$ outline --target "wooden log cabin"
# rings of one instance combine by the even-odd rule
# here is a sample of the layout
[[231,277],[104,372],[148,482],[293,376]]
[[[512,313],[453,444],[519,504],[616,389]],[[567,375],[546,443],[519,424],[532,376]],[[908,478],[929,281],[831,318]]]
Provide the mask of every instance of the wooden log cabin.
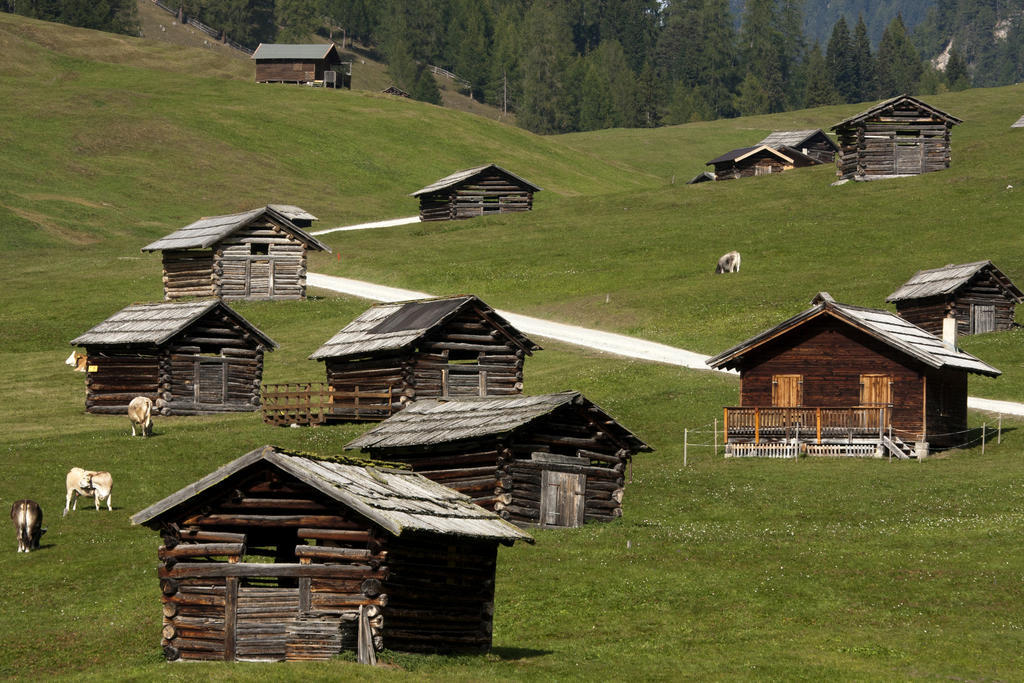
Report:
[[836,157],[837,175],[842,179],[867,180],[920,174],[949,168],[951,160],[951,128],[963,121],[909,95],[904,94],[882,102],[831,127],[838,139],[839,151]]
[[265,446],[244,455],[132,516],[131,522],[161,532],[158,571],[163,620],[162,645],[167,660],[321,660],[358,647],[361,656],[384,649],[420,652],[479,652],[491,648],[497,547],[534,539],[515,526],[469,502],[466,497],[415,473],[344,458],[324,459]]
[[810,130],[784,131],[774,131],[755,145],[758,146],[767,146],[786,154],[790,151],[809,157],[818,163],[833,163],[838,146],[822,129],[812,129]]
[[952,316],[957,320],[957,334],[965,335],[1008,330],[1014,326],[1015,305],[1024,299],[1024,294],[990,260],[986,260],[919,271],[896,291],[887,297],[886,302],[894,303],[900,316],[934,334],[942,334],[943,319]]
[[129,402],[137,395],[153,399],[155,412],[164,415],[190,415],[259,410],[264,351],[276,349],[275,342],[225,304],[216,300],[193,302],[155,303],[130,305],[71,341],[71,345],[85,347],[87,359],[86,388],[86,410],[91,413],[126,414]]
[[162,252],[164,296],[168,301],[186,297],[217,297],[227,300],[304,299],[306,295],[307,254],[309,250],[331,252],[328,247],[306,232],[299,224],[308,227],[315,217],[299,208],[288,205],[269,205],[246,212],[200,219],[142,248],[143,252]]
[[820,162],[795,150],[787,149],[785,153],[764,145],[735,149],[707,162],[707,165],[714,165],[714,177],[718,181],[773,174],[800,167],[811,166]]
[[725,408],[726,456],[866,455],[870,456],[923,457],[930,447],[955,447],[967,443],[967,378],[969,374],[997,377],[1001,371],[958,349],[950,325],[945,341],[890,312],[837,303],[826,293],[819,293],[809,309],[706,361],[712,368],[738,370],[741,376],[740,407]]
[[[314,421],[383,420],[412,400],[437,397],[504,396],[522,393],[524,359],[540,348],[481,300],[473,295],[458,296],[406,302],[377,304],[356,318],[308,357],[325,363],[328,412],[321,412]],[[296,388],[291,385],[273,385],[265,388],[264,416],[266,421],[277,424],[301,423],[307,421],[289,410],[287,396]]]
[[251,58],[256,62],[256,83],[284,83],[324,85],[331,87],[351,88],[351,62],[344,62],[334,43],[316,44],[269,44],[261,43],[253,53]]
[[634,454],[653,450],[578,392],[569,391],[550,395],[454,400],[419,400],[344,447],[348,449],[361,449],[375,458],[408,463],[416,472],[472,497],[474,502],[521,526],[578,527],[586,522],[609,521],[621,516],[626,470]]
[[534,193],[542,189],[494,164],[490,164],[453,173],[409,195],[420,199],[420,221],[445,220],[469,218],[496,213],[527,211],[532,209]]

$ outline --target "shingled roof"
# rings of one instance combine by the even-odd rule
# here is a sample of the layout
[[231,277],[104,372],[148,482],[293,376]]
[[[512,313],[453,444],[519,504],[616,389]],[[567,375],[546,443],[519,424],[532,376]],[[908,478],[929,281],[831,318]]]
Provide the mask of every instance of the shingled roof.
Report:
[[326,59],[332,51],[337,55],[336,47],[333,43],[315,44],[270,44],[260,43],[251,56],[253,60],[273,59],[313,60]]
[[878,115],[902,102],[909,102],[921,109],[953,125],[962,123],[962,120],[938,109],[916,98],[906,94],[902,94],[879,103],[864,111],[832,126],[831,131],[844,126],[858,123],[863,120]]
[[344,357],[375,352],[397,350],[413,344],[434,329],[469,306],[474,306],[515,344],[528,353],[541,348],[473,294],[453,297],[378,304],[367,310],[341,330],[308,357],[312,360]]
[[1024,295],[989,259],[970,263],[955,265],[950,264],[943,267],[919,271],[898,289],[886,298],[887,303],[950,295],[966,284],[978,273],[987,270],[1002,287],[1006,295],[1018,303],[1024,300]]
[[245,227],[254,221],[266,215],[276,220],[282,228],[304,243],[311,249],[330,252],[330,248],[294,224],[285,212],[279,211],[280,207],[290,210],[295,209],[314,219],[310,214],[306,214],[299,208],[286,205],[270,205],[240,213],[202,218],[142,248],[142,252],[148,252],[173,249],[208,248]]
[[706,165],[716,164],[731,161],[737,162],[747,158],[761,151],[766,151],[775,156],[789,163],[794,163],[794,159],[774,148],[764,145],[759,145],[755,146],[735,149],[707,162]]
[[216,494],[230,486],[238,475],[256,466],[268,464],[304,483],[340,504],[351,509],[396,536],[409,532],[423,532],[497,541],[510,544],[517,540],[533,542],[532,537],[507,521],[477,505],[467,496],[410,471],[347,464],[295,454],[267,445],[244,455],[132,516],[131,524],[154,526],[175,512],[210,494]]
[[129,305],[69,342],[74,346],[105,346],[147,344],[160,345],[188,327],[213,310],[219,309],[252,334],[268,349],[275,349],[278,345],[271,339],[220,300],[205,300],[185,303],[145,303]]
[[998,376],[1001,372],[970,354],[944,344],[943,340],[891,312],[838,303],[825,293],[817,295],[812,307],[728,350],[708,359],[705,363],[716,369],[739,369],[745,354],[819,316],[831,316],[857,329],[891,347],[929,366],[936,368],[954,368],[981,375]]
[[541,188],[510,172],[494,163],[485,165],[456,172],[410,194],[413,197],[436,192],[456,186],[484,172],[492,169],[504,174],[518,181],[535,192],[541,191]]
[[635,452],[653,450],[624,427],[620,425],[576,390],[558,393],[542,395],[455,400],[423,399],[410,403],[402,410],[345,446],[346,450],[361,448],[394,448],[445,443],[512,432],[567,405],[574,404],[585,406],[612,436],[625,443]]
[[838,147],[834,141],[821,129],[811,129],[809,130],[785,131],[775,131],[770,134],[759,142],[757,146],[768,146],[777,149],[781,147],[791,147],[799,150],[804,147],[806,143],[820,134],[833,148],[838,151]]

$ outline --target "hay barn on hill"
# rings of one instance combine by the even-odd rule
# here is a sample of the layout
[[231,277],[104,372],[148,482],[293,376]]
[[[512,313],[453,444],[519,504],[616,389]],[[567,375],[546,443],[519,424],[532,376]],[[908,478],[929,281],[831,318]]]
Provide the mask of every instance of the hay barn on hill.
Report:
[[524,358],[541,348],[474,295],[416,301],[378,304],[361,314],[308,357],[325,363],[326,385],[317,390],[326,409],[310,419],[289,407],[296,405],[288,397],[299,387],[291,385],[268,385],[264,390],[264,420],[277,424],[357,420],[383,420],[408,402],[422,398],[514,395],[522,392]]
[[329,248],[303,230],[317,218],[297,207],[286,205],[269,205],[246,212],[200,219],[142,248],[143,252],[162,251],[164,294],[166,301],[186,297],[218,297],[226,300],[305,299],[306,293],[307,250],[331,252]]
[[963,121],[906,94],[882,102],[859,114],[831,127],[837,136],[840,150],[836,158],[838,177],[846,179],[866,180],[920,174],[948,168],[951,162],[951,128]]
[[527,211],[532,210],[533,194],[542,189],[494,164],[490,164],[453,173],[409,195],[420,199],[420,217],[421,221],[460,219],[495,213]]
[[817,161],[799,152],[787,149],[785,153],[764,145],[736,149],[709,161],[706,165],[713,165],[715,180],[720,181],[747,177],[768,175],[799,167],[815,165]]
[[521,526],[578,527],[586,522],[611,520],[621,516],[626,468],[635,453],[653,450],[577,391],[549,395],[458,400],[419,400],[345,446],[346,450],[359,448],[376,458],[408,463],[415,471],[473,497],[474,502]]
[[955,337],[944,341],[890,312],[837,303],[826,293],[819,293],[809,309],[706,361],[712,368],[739,370],[741,378],[740,407],[725,407],[726,454],[736,456],[793,457],[801,452],[810,455],[926,455],[929,445],[939,447],[956,446],[967,442],[967,374],[995,377],[1001,372],[955,347]]
[[317,44],[267,44],[261,43],[250,57],[256,62],[256,83],[322,84],[330,87],[351,88],[351,62],[344,62],[333,43]]
[[532,540],[526,533],[472,503],[464,496],[409,471],[324,460],[266,446],[248,453],[131,517],[132,522],[161,532],[158,572],[163,616],[163,649],[168,660],[324,660],[345,650],[371,651],[386,648],[399,651],[483,651],[491,648],[497,545]]
[[957,334],[966,335],[1011,329],[1014,325],[1015,305],[1024,299],[1024,295],[991,261],[987,260],[919,271],[895,292],[889,295],[885,301],[894,303],[900,316],[934,334],[942,334],[943,318],[951,316],[957,319]]
[[839,147],[822,129],[813,129],[811,130],[787,131],[775,131],[759,142],[755,146],[767,146],[787,154],[791,150],[813,159],[819,163],[832,163]]
[[264,351],[276,349],[276,343],[221,301],[208,300],[188,303],[159,303],[130,305],[71,341],[72,345],[85,347],[87,359],[86,390],[86,411],[93,413],[126,414],[129,402],[138,395],[153,399],[155,412],[164,415],[188,415],[259,410]]

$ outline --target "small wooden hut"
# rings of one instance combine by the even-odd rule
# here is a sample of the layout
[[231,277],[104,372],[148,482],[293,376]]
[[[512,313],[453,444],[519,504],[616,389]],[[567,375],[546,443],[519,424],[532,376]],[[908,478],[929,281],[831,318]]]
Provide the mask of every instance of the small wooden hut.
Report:
[[951,158],[950,141],[952,127],[962,121],[911,96],[904,94],[882,102],[859,114],[832,126],[837,136],[840,150],[836,158],[838,177],[845,179],[868,180],[889,177],[920,174],[949,168]]
[[317,44],[267,44],[261,43],[253,53],[251,58],[256,62],[256,83],[279,83],[313,84],[347,88],[351,88],[351,62],[344,62],[333,43]]
[[571,391],[548,395],[458,400],[419,400],[345,446],[346,450],[359,448],[375,457],[410,464],[415,471],[466,494],[478,504],[521,526],[576,527],[586,522],[611,520],[621,516],[626,467],[635,453],[653,450],[578,392]]
[[542,189],[494,164],[490,164],[457,172],[439,180],[411,194],[420,199],[420,220],[425,221],[471,218],[493,213],[528,211],[532,209],[533,194]]
[[269,205],[264,207],[241,213],[200,219],[142,248],[143,252],[162,251],[164,294],[166,301],[186,297],[217,297],[227,300],[304,299],[306,295],[307,250],[331,251],[328,247],[303,230],[297,223],[308,225],[316,218],[298,207],[286,205]]
[[511,524],[469,502],[466,497],[412,472],[357,463],[354,459],[321,459],[264,445],[132,516],[132,523],[161,531],[162,543],[158,551],[164,652],[168,660],[324,660],[345,650],[362,650],[435,651],[483,651],[491,646],[497,545],[534,540]]
[[289,398],[301,389],[296,385],[271,385],[264,388],[264,419],[272,424],[286,424],[311,422],[384,419],[412,400],[436,397],[503,396],[522,393],[524,358],[540,348],[484,302],[470,295],[405,302],[377,304],[364,312],[308,357],[325,363],[326,385],[318,391],[317,401],[327,409],[309,416],[310,411],[294,410]]
[[164,415],[189,415],[259,410],[264,351],[276,348],[276,343],[222,302],[214,300],[184,303],[159,303],[130,305],[71,341],[72,345],[85,347],[87,359],[86,390],[86,411],[93,413],[124,414],[133,397],[145,396],[153,400],[156,411]]
[[706,361],[713,368],[740,371],[740,407],[725,408],[726,454],[789,457],[802,453],[812,455],[925,455],[929,446],[957,446],[967,442],[967,374],[995,377],[1001,372],[955,346],[955,338],[941,339],[890,312],[837,303],[826,293],[820,293],[809,309]]
[[405,91],[392,84],[388,86],[388,87],[381,91],[382,93],[399,97],[410,98],[410,95]]
[[706,165],[713,165],[715,180],[721,181],[746,177],[768,175],[799,167],[815,165],[818,161],[795,150],[788,150],[784,153],[771,147],[760,145],[759,146],[736,149],[709,161]]
[[1014,306],[1024,300],[1024,294],[989,260],[918,271],[911,279],[887,297],[886,301],[894,303],[900,316],[934,334],[942,334],[943,319],[952,316],[957,320],[957,334],[966,335],[1007,330],[1014,327]]
[[810,130],[786,131],[775,131],[756,144],[759,146],[767,146],[787,154],[791,151],[807,156],[819,163],[832,163],[836,154],[839,150],[838,146],[822,129],[812,129]]

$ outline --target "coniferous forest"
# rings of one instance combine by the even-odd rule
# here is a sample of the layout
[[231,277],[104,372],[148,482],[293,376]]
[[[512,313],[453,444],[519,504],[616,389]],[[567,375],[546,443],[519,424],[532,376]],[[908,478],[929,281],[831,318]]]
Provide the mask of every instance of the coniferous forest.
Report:
[[[395,84],[419,100],[440,103],[440,92],[426,65],[440,66],[467,80],[472,97],[515,114],[519,125],[537,133],[558,133],[614,127],[647,127],[883,98],[905,92],[920,94],[1012,83],[1024,79],[1024,12],[1016,2],[997,0],[623,0],[179,0],[185,12],[223,30],[234,41],[254,47],[261,42],[309,42],[314,34],[339,33],[387,62]],[[0,9],[47,20],[130,34],[137,31],[134,0],[0,0]]]

